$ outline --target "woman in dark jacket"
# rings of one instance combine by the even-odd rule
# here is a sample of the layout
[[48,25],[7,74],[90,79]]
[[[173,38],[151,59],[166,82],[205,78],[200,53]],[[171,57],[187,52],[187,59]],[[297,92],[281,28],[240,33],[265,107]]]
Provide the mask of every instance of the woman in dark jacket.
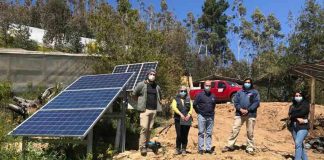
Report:
[[181,86],[178,93],[172,102],[171,106],[174,113],[175,127],[177,136],[176,141],[176,150],[175,154],[185,154],[187,153],[186,149],[188,141],[188,135],[192,120],[191,113],[192,115],[193,106],[188,93],[187,87],[183,86]]
[[310,105],[308,101],[305,99],[305,95],[301,92],[296,92],[292,101],[292,105],[290,106],[289,113],[290,120],[291,122],[289,128],[292,134],[294,140],[295,146],[295,160],[307,160],[308,158],[306,154],[306,151],[304,147],[303,142],[306,137],[308,133],[309,126],[308,119]]

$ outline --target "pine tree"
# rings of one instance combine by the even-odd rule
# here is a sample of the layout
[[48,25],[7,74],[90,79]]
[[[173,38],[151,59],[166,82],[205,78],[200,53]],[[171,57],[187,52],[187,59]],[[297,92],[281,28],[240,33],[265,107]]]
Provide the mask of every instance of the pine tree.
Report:
[[42,22],[42,17],[46,16],[42,14],[44,14],[44,9],[43,11],[45,4],[44,0],[36,0],[35,5],[32,6],[30,16],[31,21],[30,22],[30,26],[34,27],[43,28],[44,28],[44,26]]
[[9,4],[5,2],[0,2],[0,27],[1,31],[0,36],[1,40],[0,41],[0,46],[2,46],[9,47],[7,46],[11,43],[10,40],[10,36],[8,33],[11,24],[15,18],[15,9],[13,5],[14,4]]
[[309,0],[305,2],[305,7],[301,13],[297,20],[294,31],[289,39],[290,46],[289,47],[289,55],[294,56],[300,57],[300,62],[302,63],[309,62],[313,62],[314,60],[323,59],[324,55],[324,27],[323,29],[324,21],[324,7],[317,4],[315,0]]
[[42,15],[42,22],[46,31],[45,35],[43,39],[44,43],[49,44],[54,43],[54,44],[57,49],[62,49],[62,46],[63,48],[65,42],[65,38],[67,37],[69,27],[68,29],[68,23],[71,17],[70,10],[68,7],[67,3],[63,1],[50,0],[45,4],[44,8],[44,12]]
[[202,43],[206,45],[208,49],[208,53],[215,56],[216,57],[215,61],[216,65],[220,66],[224,65],[225,55],[227,52],[228,46],[227,37],[226,39],[227,29],[227,23],[229,19],[229,18],[225,13],[225,12],[229,6],[228,2],[224,0],[206,0],[203,7],[202,8],[203,14],[198,20],[199,27],[200,31],[197,33],[197,37],[198,43]]

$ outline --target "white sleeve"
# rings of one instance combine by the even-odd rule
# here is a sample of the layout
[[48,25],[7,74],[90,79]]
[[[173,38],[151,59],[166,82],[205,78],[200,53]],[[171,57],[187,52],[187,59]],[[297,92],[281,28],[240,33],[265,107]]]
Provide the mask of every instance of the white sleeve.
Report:
[[308,119],[304,119],[304,121],[303,119],[304,123],[308,123]]

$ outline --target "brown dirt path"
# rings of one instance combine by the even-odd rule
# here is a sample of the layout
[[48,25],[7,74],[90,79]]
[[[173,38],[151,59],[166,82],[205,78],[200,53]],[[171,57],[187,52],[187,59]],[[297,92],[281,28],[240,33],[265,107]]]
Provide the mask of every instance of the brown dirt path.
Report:
[[[165,146],[164,150],[160,149],[158,156],[151,152],[150,151],[146,157],[141,156],[138,151],[127,151],[114,157],[114,159],[158,159],[165,160],[170,159],[189,160],[200,159],[213,160],[217,159],[240,160],[279,160],[286,159],[283,155],[292,155],[294,152],[294,146],[291,135],[287,129],[281,130],[282,124],[281,119],[286,117],[290,103],[272,102],[267,103],[262,103],[258,111],[258,116],[256,121],[255,132],[256,154],[252,156],[248,154],[243,150],[236,150],[233,152],[221,153],[221,149],[226,145],[227,139],[230,134],[234,116],[234,109],[232,104],[217,104],[213,136],[213,143],[216,153],[211,155],[207,154],[201,155],[197,154],[197,139],[198,132],[196,114],[193,115],[194,119],[193,127],[191,127],[189,134],[188,150],[191,154],[174,156],[175,141],[176,135],[174,125],[168,131],[153,138],[153,140],[161,142],[163,146]],[[246,142],[246,130],[244,124],[240,132],[236,145],[240,146]],[[307,151],[310,160],[324,160],[324,154],[313,153],[312,149]],[[316,105],[316,116],[324,118],[324,106]],[[158,128],[155,130],[159,131],[163,128]],[[320,135],[324,136],[324,132],[323,131]],[[169,121],[172,123],[173,119]]]

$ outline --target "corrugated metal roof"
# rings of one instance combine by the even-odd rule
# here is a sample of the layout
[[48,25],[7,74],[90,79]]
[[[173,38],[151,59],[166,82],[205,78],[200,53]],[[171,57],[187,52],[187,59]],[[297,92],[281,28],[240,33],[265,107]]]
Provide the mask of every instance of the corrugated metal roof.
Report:
[[298,74],[304,76],[312,78],[313,77],[317,80],[324,82],[324,60],[322,60],[312,63],[305,64],[299,65],[293,68],[293,71]]

